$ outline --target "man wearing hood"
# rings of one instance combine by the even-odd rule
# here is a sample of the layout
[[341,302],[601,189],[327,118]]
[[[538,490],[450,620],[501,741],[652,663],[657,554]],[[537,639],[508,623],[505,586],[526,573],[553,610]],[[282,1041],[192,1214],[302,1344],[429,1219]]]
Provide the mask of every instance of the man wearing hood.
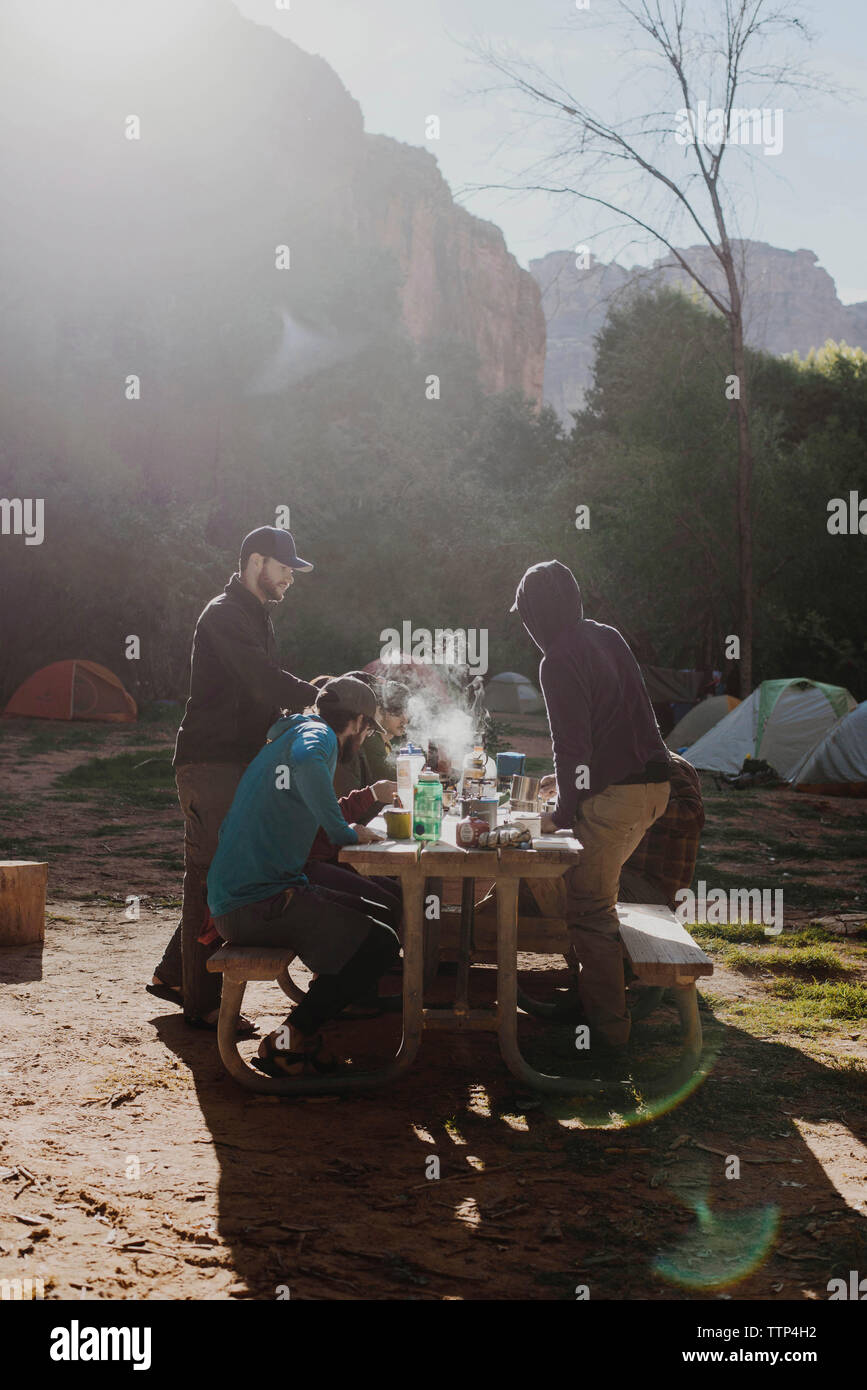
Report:
[[571,945],[567,961],[576,974],[572,988],[590,1028],[591,1049],[596,1053],[620,1052],[629,1040],[630,1022],[625,995],[623,959],[616,908],[621,869],[654,821],[665,811],[670,792],[668,757],[636,659],[618,630],[584,618],[580,589],[571,570],[556,560],[533,565],[521,578],[513,608],[543,655],[538,672],[551,730],[557,794],[555,809],[543,819],[543,830],[572,829],[584,847],[579,863],[564,876]]
[[377,982],[398,959],[400,906],[394,897],[387,902],[371,881],[360,878],[351,894],[311,881],[304,869],[320,825],[335,846],[369,843],[381,838],[362,825],[347,824],[332,785],[339,755],[344,762],[356,754],[368,733],[378,728],[376,695],[366,684],[349,676],[329,680],[319,692],[314,713],[283,717],[269,731],[269,741],[245,771],[220,831],[218,847],[208,874],[208,904],[219,934],[232,945],[276,946],[294,951],[317,977],[281,1027],[263,1040],[256,1064],[269,1075],[300,1075],[335,1070],[336,1060],[326,1054],[319,1030],[347,1006],[375,994]]

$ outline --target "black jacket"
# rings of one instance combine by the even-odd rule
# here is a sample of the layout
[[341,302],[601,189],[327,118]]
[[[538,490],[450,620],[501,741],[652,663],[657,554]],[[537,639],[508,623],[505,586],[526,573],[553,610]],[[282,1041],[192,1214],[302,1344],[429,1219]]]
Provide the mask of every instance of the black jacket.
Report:
[[317,699],[317,688],[280,669],[274,632],[267,607],[243,586],[237,572],[223,591],[208,604],[197,621],[192,644],[190,693],[176,742],[174,765],[191,762],[249,762],[263,746],[268,728],[283,709],[297,713]]

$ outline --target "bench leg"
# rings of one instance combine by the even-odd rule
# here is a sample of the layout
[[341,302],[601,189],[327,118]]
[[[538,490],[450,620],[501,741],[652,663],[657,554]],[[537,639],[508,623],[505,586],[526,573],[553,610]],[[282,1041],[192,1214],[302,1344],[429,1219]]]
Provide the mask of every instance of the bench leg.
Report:
[[682,1065],[684,1069],[688,1068],[686,1075],[691,1075],[696,1070],[701,1058],[703,1038],[695,982],[691,980],[689,984],[676,986],[673,991],[674,999],[681,1022],[683,1046],[682,1057]]
[[289,971],[289,962],[283,968],[277,978],[277,983],[284,993],[296,1003],[302,1003],[307,992],[294,983]]

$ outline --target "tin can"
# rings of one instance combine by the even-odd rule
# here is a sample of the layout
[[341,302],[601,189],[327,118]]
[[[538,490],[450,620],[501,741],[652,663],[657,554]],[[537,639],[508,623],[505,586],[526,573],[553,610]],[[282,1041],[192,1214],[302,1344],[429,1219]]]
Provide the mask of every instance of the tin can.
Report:
[[388,837],[395,840],[407,840],[412,838],[412,814],[410,810],[399,807],[386,807],[383,813]]
[[479,836],[489,831],[489,825],[487,820],[478,817],[466,816],[456,825],[456,842],[458,846],[465,849],[478,847]]

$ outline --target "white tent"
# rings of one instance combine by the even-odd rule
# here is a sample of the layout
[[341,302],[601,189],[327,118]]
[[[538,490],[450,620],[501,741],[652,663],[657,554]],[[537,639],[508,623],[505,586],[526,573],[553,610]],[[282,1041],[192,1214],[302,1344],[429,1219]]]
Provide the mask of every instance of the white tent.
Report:
[[860,704],[835,726],[830,731],[812,751],[796,774],[794,780],[796,791],[819,791],[825,794],[867,796],[867,701]]
[[491,713],[508,713],[529,714],[544,711],[544,703],[539,692],[528,678],[518,673],[506,671],[494,676],[487,684],[485,690],[485,704]]
[[689,761],[699,769],[734,774],[740,771],[747,756],[764,759],[783,779],[790,780],[813,748],[855,705],[854,697],[844,688],[798,678],[764,681],[746,699],[688,749]]
[[741,702],[735,696],[725,695],[707,697],[692,708],[678,722],[665,739],[667,745],[673,752],[688,748],[713,727]]

